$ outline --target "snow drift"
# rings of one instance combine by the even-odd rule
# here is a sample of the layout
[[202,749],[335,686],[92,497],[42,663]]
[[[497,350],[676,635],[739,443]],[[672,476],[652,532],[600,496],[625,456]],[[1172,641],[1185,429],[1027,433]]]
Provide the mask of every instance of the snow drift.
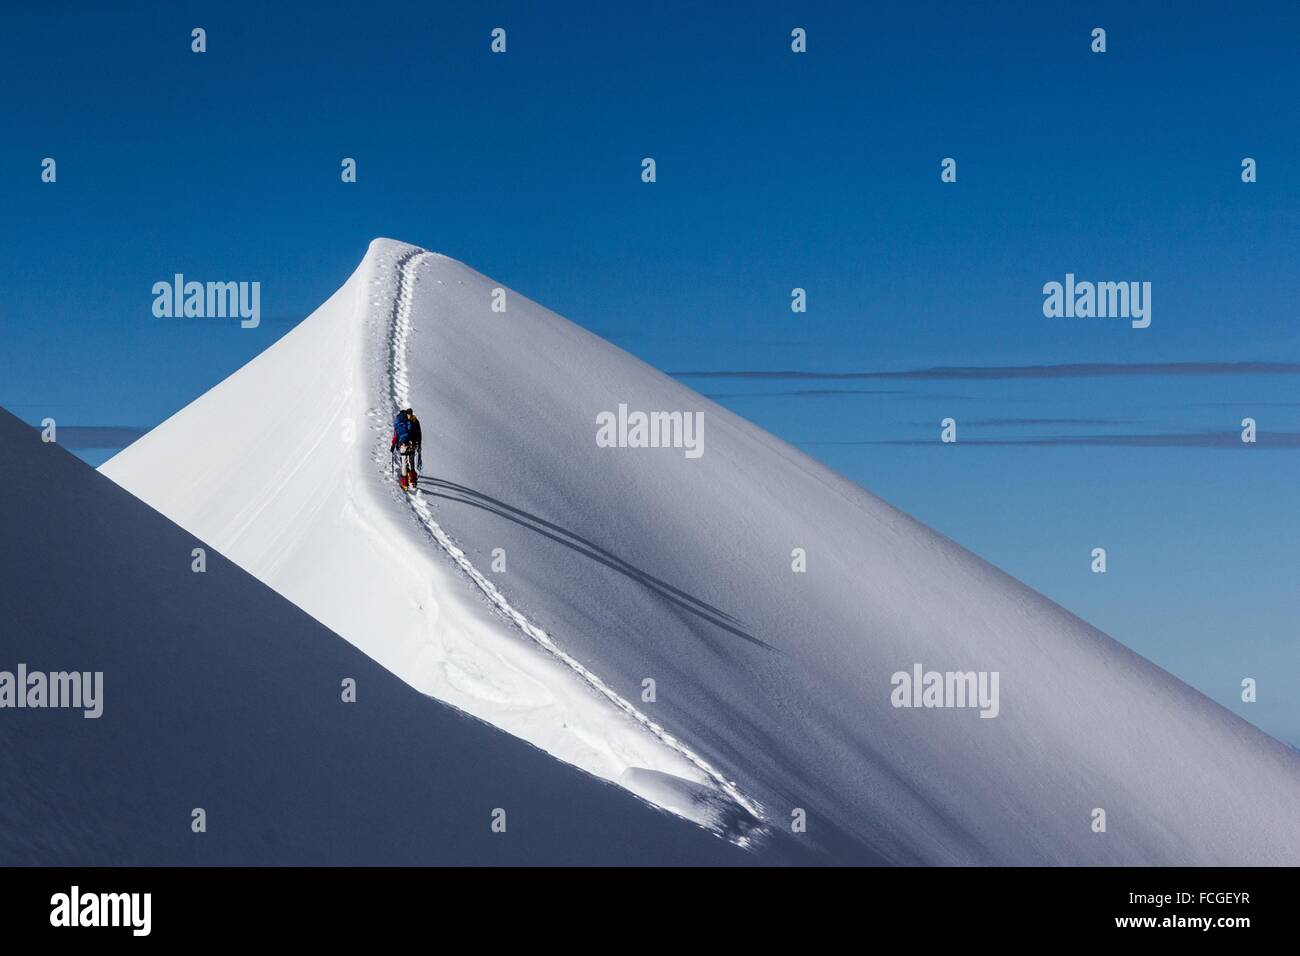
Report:
[[[326,304],[264,354],[103,466],[107,475],[222,552],[414,686],[733,839],[762,849],[806,816],[807,831],[790,836],[830,860],[909,863],[1252,864],[1300,862],[1300,760],[1286,748],[1066,611],[799,452],[591,334],[455,261],[401,243],[377,239],[355,274]],[[895,708],[893,675],[914,670],[998,675],[998,715],[985,720],[975,708]],[[598,423],[633,412],[702,416],[701,452],[597,439]],[[404,497],[390,478],[387,440],[394,409],[410,405],[422,419],[426,459],[419,496]],[[1094,832],[1095,810],[1106,811],[1106,831]],[[792,570],[793,554],[806,555],[806,572]]]
[[[270,589],[209,549],[205,573],[193,573],[191,551],[203,544],[13,416],[0,409],[0,671],[102,672],[101,715],[87,720],[77,709],[0,709],[0,865],[329,865],[741,863],[754,858],[477,720],[421,695]],[[507,811],[507,833],[493,833],[488,822],[495,807]],[[342,679],[355,680],[356,702],[341,702]],[[195,807],[206,811],[207,832],[191,831]]]

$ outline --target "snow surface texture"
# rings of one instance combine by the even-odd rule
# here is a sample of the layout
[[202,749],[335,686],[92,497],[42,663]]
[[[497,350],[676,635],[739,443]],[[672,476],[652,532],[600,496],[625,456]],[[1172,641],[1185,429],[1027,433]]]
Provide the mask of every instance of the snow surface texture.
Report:
[[217,549],[418,689],[523,738],[553,755],[741,842],[757,822],[745,799],[701,760],[613,692],[510,606],[439,527],[423,503],[409,501],[392,480],[389,450],[391,422],[409,387],[404,358],[413,329],[411,311],[418,266],[435,257],[397,243],[378,241],[348,283],[309,318],[261,356],[102,467],[102,472]]
[[[506,289],[507,312],[492,312],[494,282],[455,261],[391,240],[376,240],[356,274],[325,305],[264,354],[103,466],[104,473],[219,550],[416,687],[761,852],[803,809],[808,831],[795,837],[830,861],[960,864],[1294,864],[1300,862],[1300,759],[1287,748],[1023,585],[770,435],[559,316]],[[891,675],[920,663],[926,670],[999,672],[1000,712],[986,720],[973,709],[910,709],[891,706]],[[704,413],[704,455],[693,460],[676,448],[600,448],[595,441],[597,414],[629,409]],[[393,410],[406,404],[417,410],[426,440],[420,496],[396,491],[386,450]],[[807,573],[791,571],[793,548],[807,551]],[[1092,831],[1094,808],[1106,810],[1106,832]],[[655,680],[655,701],[642,701],[644,679]],[[505,556],[506,571],[492,572],[494,552]]]
[[[748,864],[756,858],[500,731],[419,693],[209,547],[204,574],[191,571],[195,538],[0,408],[0,665],[0,669],[101,671],[102,716],[86,720],[79,709],[28,708],[0,710],[0,865],[200,865]],[[207,832],[191,831],[193,808],[206,811]],[[506,833],[489,826],[494,808],[506,810]],[[341,701],[343,678],[355,680],[356,701]]]

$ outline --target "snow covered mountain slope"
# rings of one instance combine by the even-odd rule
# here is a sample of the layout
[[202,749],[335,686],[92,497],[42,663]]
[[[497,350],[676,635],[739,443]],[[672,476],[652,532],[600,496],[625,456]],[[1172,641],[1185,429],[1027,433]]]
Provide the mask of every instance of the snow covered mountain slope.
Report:
[[[1286,748],[1049,601],[794,449],[589,333],[454,261],[400,243],[377,239],[354,277],[324,306],[266,353],[106,464],[103,472],[224,553],[406,680],[575,764],[760,848],[806,815],[807,830],[792,836],[829,860],[913,863],[1251,864],[1300,862],[1300,760]],[[997,674],[996,710],[967,707],[895,707],[894,674],[928,671]],[[388,477],[387,435],[394,410],[408,404],[420,415],[426,443],[421,494],[407,500]],[[688,447],[625,447],[626,430],[601,426],[637,413],[675,413],[703,430],[678,433]],[[1093,832],[1097,809],[1105,810],[1106,831]]]
[[[196,539],[0,408],[0,689],[14,673],[102,673],[91,720],[79,708],[15,708],[11,697],[0,711],[0,865],[189,865],[748,864],[755,857],[550,757],[521,741],[420,694],[209,547],[204,574],[191,570]],[[507,832],[495,834],[489,825],[494,808],[506,810]],[[194,808],[206,812],[206,833],[192,831]],[[356,701],[342,702],[343,679],[355,681]]]
[[421,691],[494,724],[599,777],[622,784],[652,802],[741,840],[754,819],[744,800],[707,765],[554,647],[536,629],[522,630],[487,578],[471,579],[454,559],[455,544],[419,519],[392,482],[388,446],[393,395],[406,374],[394,364],[409,316],[411,288],[399,296],[400,262],[409,261],[415,250],[380,240],[346,284],[315,313],[258,358],[104,465],[101,471],[231,559]]

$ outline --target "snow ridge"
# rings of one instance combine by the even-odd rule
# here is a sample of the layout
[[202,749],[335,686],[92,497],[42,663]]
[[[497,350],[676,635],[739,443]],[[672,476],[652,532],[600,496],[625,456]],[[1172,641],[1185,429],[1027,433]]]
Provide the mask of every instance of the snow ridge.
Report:
[[[548,634],[511,605],[492,582],[479,571],[436,521],[427,498],[417,493],[403,496],[417,519],[430,536],[474,584],[499,614],[540,647],[580,676],[586,684],[701,771],[720,791],[719,800],[729,802],[732,806],[718,806],[719,818],[713,829],[739,845],[748,846],[764,820],[761,805],[743,794],[735,784],[664,728],[649,718],[607,685],[595,674],[555,644]],[[396,264],[397,288],[389,319],[389,356],[386,364],[388,397],[391,404],[388,420],[392,420],[400,409],[409,407],[409,381],[406,347],[412,328],[414,290],[420,265],[437,254],[414,248],[399,258]],[[384,461],[382,444],[388,434],[381,431],[381,449],[377,461]]]

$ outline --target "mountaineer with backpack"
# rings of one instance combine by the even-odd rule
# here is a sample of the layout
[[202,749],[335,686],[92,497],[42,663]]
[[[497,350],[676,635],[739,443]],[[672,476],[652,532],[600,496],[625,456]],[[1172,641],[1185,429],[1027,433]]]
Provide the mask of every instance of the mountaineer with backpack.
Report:
[[416,490],[418,479],[418,467],[422,466],[421,445],[422,440],[420,424],[412,409],[408,408],[399,411],[395,421],[390,446],[390,451],[400,463],[399,472],[399,481],[403,490],[409,492]]

